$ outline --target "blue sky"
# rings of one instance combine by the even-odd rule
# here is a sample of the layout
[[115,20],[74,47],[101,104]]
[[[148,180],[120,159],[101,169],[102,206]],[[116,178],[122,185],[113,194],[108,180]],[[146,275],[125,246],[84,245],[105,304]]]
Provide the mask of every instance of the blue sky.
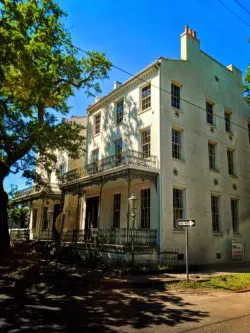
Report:
[[[148,0],[128,0],[124,1],[114,0],[93,0],[89,1],[83,0],[75,0],[67,1],[59,0],[60,5],[69,14],[64,23],[71,33],[74,44],[85,50],[95,50],[106,53],[107,57],[111,60],[113,64],[126,70],[131,73],[137,72],[161,56],[169,58],[180,58],[180,41],[179,36],[184,30],[185,23],[196,31],[201,43],[201,49],[225,65],[233,64],[244,72],[250,62],[250,15],[239,6],[235,0],[181,0],[177,1],[161,0],[156,2]],[[70,101],[72,108],[69,115],[85,115],[87,106],[94,100],[86,97],[80,90]],[[103,96],[112,89],[114,81],[124,81],[130,77],[114,68],[110,73],[110,78],[102,83]],[[5,187],[8,192],[11,184],[16,184],[20,188],[25,187],[25,180],[18,175],[10,175],[5,181]],[[227,6],[244,20],[245,24],[238,18],[221,5],[220,1],[224,2]],[[240,3],[250,11],[250,5],[249,0],[240,0]]]

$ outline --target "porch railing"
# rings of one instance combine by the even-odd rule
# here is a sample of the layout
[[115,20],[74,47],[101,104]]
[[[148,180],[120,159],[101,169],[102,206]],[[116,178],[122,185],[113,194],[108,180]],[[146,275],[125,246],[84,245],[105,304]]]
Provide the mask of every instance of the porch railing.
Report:
[[112,155],[102,159],[86,165],[85,168],[81,168],[75,169],[65,173],[62,178],[62,184],[70,181],[75,180],[88,175],[91,175],[107,170],[120,166],[127,165],[132,165],[148,167],[153,168],[157,168],[157,157],[153,155],[147,155],[142,152],[131,150],[125,150],[118,154]]
[[[127,228],[119,229],[97,229],[93,228],[88,230],[68,230],[63,232],[62,239],[65,242],[71,242],[90,243],[114,245],[126,245],[131,244],[132,238],[132,229],[125,229]],[[134,229],[134,244],[142,246],[156,246],[157,238],[157,230],[153,229]],[[48,230],[40,231],[38,238],[42,240],[52,240],[53,238],[52,233],[47,231]]]
[[45,189],[41,186],[34,185],[21,190],[16,192],[15,198],[25,197],[26,196],[35,193],[41,192],[43,190],[47,190],[45,191],[54,193],[59,192],[60,192],[60,190],[58,184],[52,183],[45,188],[47,189]]

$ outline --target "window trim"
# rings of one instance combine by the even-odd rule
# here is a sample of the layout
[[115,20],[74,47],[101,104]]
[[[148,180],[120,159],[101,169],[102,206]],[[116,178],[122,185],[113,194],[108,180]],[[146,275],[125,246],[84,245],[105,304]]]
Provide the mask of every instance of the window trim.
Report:
[[[121,98],[116,101],[115,102],[115,111],[116,121],[116,125],[119,125],[123,122],[124,118],[124,97]],[[123,108],[121,114],[122,112],[122,116],[120,121],[118,123],[118,114],[117,109],[118,111],[117,107],[119,103],[120,104],[122,101]]]
[[[152,88],[151,81],[144,84],[145,85],[140,86],[139,91],[139,95],[140,93],[139,98],[140,104],[139,113],[141,113],[151,109],[152,105]],[[150,97],[150,104],[147,108],[143,109],[142,107],[142,103],[143,99],[149,98],[147,97]],[[148,85],[150,88],[150,95],[143,98],[142,97],[142,90],[147,87]]]
[[[239,198],[232,197],[231,196],[230,201],[231,216],[232,226],[233,234],[239,234]],[[232,208],[232,203],[233,201],[237,203],[236,216],[236,228],[235,230],[234,226],[235,225],[234,220]]]
[[[221,233],[221,196],[218,194],[211,193],[210,196],[211,215],[212,227],[212,233],[216,234]],[[218,212],[216,213],[213,212],[212,199],[212,198],[216,198],[218,201],[217,200],[218,206]],[[218,220],[217,222],[218,224],[216,229],[218,229],[219,230],[215,230],[214,225],[215,225],[214,220],[214,216],[217,216]],[[216,214],[218,215],[215,215]]]
[[[175,81],[171,81],[171,107],[177,110],[181,110],[181,91],[182,85]],[[173,92],[173,87],[175,87],[179,88],[179,96],[174,95]],[[179,103],[179,106],[173,105],[173,100],[174,98],[177,104]]]
[[[151,204],[151,200],[152,196],[151,192],[152,192],[150,187],[140,188],[140,228],[143,229],[150,229],[151,227],[151,209],[152,211]],[[144,207],[142,207],[142,192],[144,191],[149,191],[149,205]],[[146,214],[146,218],[144,226],[143,224],[143,218],[144,216],[144,219]],[[144,214],[142,212],[143,208],[146,213]]]
[[[142,156],[144,159],[150,157],[151,155],[151,126],[144,128],[140,130],[140,150],[142,154]],[[144,132],[147,132],[145,131],[149,131],[149,135],[150,139],[149,143],[143,144],[143,142],[142,137]],[[143,146],[147,146],[145,145],[149,145],[149,154],[144,152],[143,150]]]
[[[101,112],[100,112],[94,115],[94,136],[99,135],[101,132]],[[99,128],[99,132],[96,131],[96,119],[99,115],[100,117]]]
[[[217,142],[216,142],[209,140],[208,141],[208,154],[209,166],[209,170],[215,171],[219,171],[218,166],[218,153],[217,151],[218,147],[217,149],[218,145]],[[211,145],[213,146],[215,150],[214,151],[214,166],[213,168],[210,164],[210,155],[209,146]]]
[[[228,172],[229,176],[233,176],[234,177],[236,176],[235,163],[235,150],[230,148],[227,148],[227,158]],[[228,154],[229,152],[232,153],[232,162],[231,164],[232,168],[232,172],[230,172],[229,154]]]
[[[113,205],[112,210],[113,216],[112,223],[113,221],[112,228],[115,229],[120,229],[121,215],[121,204],[122,200],[121,197],[122,199],[121,193],[114,193],[113,196]],[[119,197],[119,209],[116,209],[115,204],[115,199],[118,195]],[[115,217],[117,217],[115,213],[119,213],[119,217],[118,222],[116,226],[115,223],[116,222],[117,222],[116,220],[115,222]]]
[[[183,160],[183,131],[184,133],[183,129],[178,128],[174,127],[172,127],[172,134],[171,132],[172,136],[172,158],[179,160]],[[173,142],[173,131],[176,131],[180,136],[180,143]],[[178,157],[174,156],[173,155],[173,145],[177,146],[179,147],[179,155]],[[177,152],[178,150],[178,149],[176,150]]]
[[[215,109],[214,111],[215,107],[215,102],[209,99],[206,99],[206,120],[207,124],[208,124],[212,126],[216,126],[215,117],[215,111],[214,113]],[[212,106],[212,112],[209,112],[207,108],[207,104],[213,105]],[[209,122],[208,119],[208,115],[211,114],[212,116],[212,122]]]
[[[185,218],[186,214],[186,188],[184,187],[177,186],[173,186],[172,191],[172,205],[173,213],[172,217],[173,221],[173,227],[174,231],[184,231],[184,228],[179,227],[176,225],[175,214],[175,209],[180,209],[182,210],[182,213],[180,217],[177,218]],[[181,191],[182,195],[182,208],[178,208],[178,207],[175,208],[174,203],[174,193],[175,189],[177,191]]]

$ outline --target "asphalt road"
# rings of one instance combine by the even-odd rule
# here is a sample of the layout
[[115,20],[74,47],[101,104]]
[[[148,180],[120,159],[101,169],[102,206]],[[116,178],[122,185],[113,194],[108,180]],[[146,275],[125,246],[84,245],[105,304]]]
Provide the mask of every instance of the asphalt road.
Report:
[[52,271],[46,267],[33,266],[20,278],[12,277],[1,271],[0,278],[0,333],[29,333],[34,331],[39,333],[80,332],[86,333],[90,332],[111,333],[117,332],[130,333],[155,333],[214,332],[233,332],[250,333],[250,293],[208,292],[195,290],[190,292],[166,290],[166,283],[141,288],[121,285],[111,282],[105,282],[101,279],[91,280],[75,271],[56,269]]

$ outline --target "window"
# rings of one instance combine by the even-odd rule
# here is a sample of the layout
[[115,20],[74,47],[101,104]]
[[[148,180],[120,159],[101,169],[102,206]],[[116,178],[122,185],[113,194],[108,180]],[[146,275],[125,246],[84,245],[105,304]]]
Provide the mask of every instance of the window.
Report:
[[208,142],[208,147],[209,163],[209,168],[215,170],[216,170],[216,144],[214,143]]
[[117,124],[120,124],[123,120],[124,103],[124,102],[122,99],[121,101],[119,101],[116,105],[116,120]]
[[92,152],[92,162],[97,162],[99,159],[99,149],[94,149]]
[[234,164],[234,151],[229,149],[227,149],[227,153],[228,165],[228,171],[229,175],[235,175]]
[[248,124],[248,134],[249,144],[250,142],[250,121]]
[[206,105],[207,119],[207,123],[212,124],[213,126],[214,122],[214,116],[213,111],[214,105],[211,103],[207,101],[206,100]]
[[36,229],[37,219],[38,213],[38,209],[35,208],[33,211],[33,216],[32,227],[33,233]]
[[230,133],[231,131],[231,113],[227,111],[224,112],[225,126],[225,131]]
[[233,232],[236,233],[238,233],[239,229],[238,231],[238,200],[234,199],[231,199],[231,208],[232,224]]
[[181,159],[181,131],[174,129],[172,129],[172,157],[176,158]]
[[145,110],[149,108],[150,106],[151,108],[151,86],[150,84],[146,86],[141,89],[141,110]]
[[122,139],[120,138],[116,140],[115,141],[115,152],[116,166],[120,165],[121,164],[122,156]]
[[150,188],[141,190],[141,194],[140,196],[141,202],[140,206],[141,210],[141,228],[150,228]]
[[151,138],[150,129],[146,129],[141,132],[141,146],[143,155],[143,159],[144,158],[150,157],[151,153]]
[[45,229],[49,228],[48,227],[48,207],[44,207],[43,210],[43,224],[42,228]]
[[101,115],[101,114],[99,114],[95,116],[94,121],[95,134],[99,134],[100,132]]
[[212,231],[215,232],[219,232],[220,230],[220,222],[219,205],[219,197],[215,196],[211,196],[211,203],[212,221]]
[[171,84],[171,103],[172,107],[179,109],[180,109],[180,87],[174,84]]
[[173,220],[174,228],[178,228],[176,222],[178,219],[182,219],[184,215],[184,195],[184,190],[174,188],[173,191]]
[[120,226],[120,215],[121,199],[121,194],[115,194],[113,200],[113,228],[119,228]]

